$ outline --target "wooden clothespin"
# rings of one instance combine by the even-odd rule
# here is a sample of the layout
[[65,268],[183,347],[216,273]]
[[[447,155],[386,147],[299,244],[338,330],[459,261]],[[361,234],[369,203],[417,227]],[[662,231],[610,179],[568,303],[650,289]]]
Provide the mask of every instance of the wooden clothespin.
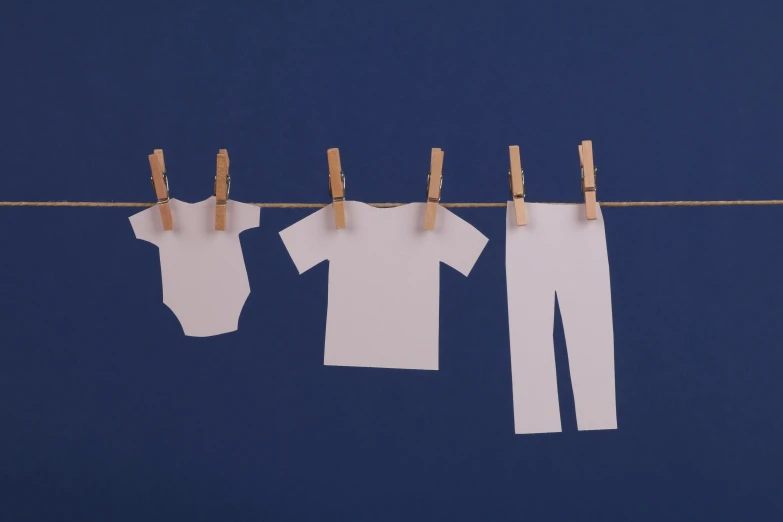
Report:
[[163,153],[162,149],[156,149],[153,154],[148,155],[151,171],[151,181],[156,194],[157,202],[161,217],[164,231],[168,231],[173,230],[173,220],[171,210],[169,204],[169,189]]
[[518,146],[509,146],[510,164],[509,176],[512,199],[514,206],[517,226],[521,226],[526,225],[526,212],[524,202],[525,195],[524,174],[521,164],[520,154]]
[[332,148],[327,150],[327,154],[329,169],[329,189],[334,211],[336,229],[346,228],[345,205],[344,207],[345,197],[345,176],[341,167],[340,157],[338,148]]
[[427,189],[427,197],[424,230],[435,230],[437,208],[441,199],[442,181],[442,169],[444,158],[444,152],[439,148],[433,148],[431,152],[431,164],[428,176]]
[[596,206],[596,177],[597,169],[594,164],[592,141],[585,139],[579,147],[582,181],[582,192],[585,198],[586,216],[587,220],[593,220],[597,219]]
[[229,157],[226,149],[220,149],[217,158],[216,175],[214,185],[214,193],[216,200],[216,207],[215,230],[224,231],[226,227],[227,211],[227,204],[229,197],[231,182],[231,177],[229,171]]

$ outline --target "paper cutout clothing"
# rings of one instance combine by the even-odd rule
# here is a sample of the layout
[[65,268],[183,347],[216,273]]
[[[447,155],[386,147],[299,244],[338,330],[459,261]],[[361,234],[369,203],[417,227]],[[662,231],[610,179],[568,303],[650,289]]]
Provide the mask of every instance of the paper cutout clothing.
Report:
[[423,227],[426,203],[416,203],[390,208],[376,208],[356,201],[347,201],[345,205],[347,228],[336,230],[332,205],[319,210],[279,233],[300,274],[325,260],[329,259],[328,303],[324,360],[325,365],[432,370],[438,370],[439,286],[440,262],[445,262],[467,277],[488,239],[471,225],[443,207],[438,207],[435,231],[425,231]]
[[526,226],[516,226],[513,202],[507,205],[506,266],[515,430],[517,434],[560,432],[561,428],[555,364],[553,336],[555,294],[561,313],[566,341],[578,430],[617,429],[615,394],[614,349],[609,267],[603,219],[599,206],[596,220],[586,221],[584,205],[558,205],[526,203],[528,222]]
[[129,218],[137,238],[159,246],[164,303],[174,312],[187,336],[202,337],[217,335],[237,330],[239,316],[250,291],[248,279],[238,233],[259,226],[260,207],[228,200],[226,230],[215,231],[215,197],[196,203],[187,203],[171,198],[170,203],[175,229],[164,232],[158,207],[152,207],[136,214]]

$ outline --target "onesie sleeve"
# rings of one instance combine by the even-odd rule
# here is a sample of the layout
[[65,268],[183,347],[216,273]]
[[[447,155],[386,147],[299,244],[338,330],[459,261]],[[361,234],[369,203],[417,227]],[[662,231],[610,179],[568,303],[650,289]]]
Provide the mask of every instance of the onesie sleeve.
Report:
[[130,222],[135,234],[136,238],[157,245],[157,239],[163,231],[163,227],[159,208],[155,205],[129,217]]
[[330,205],[310,215],[280,232],[281,238],[299,273],[301,274],[330,257],[331,247],[335,234],[334,220],[332,206]]
[[227,227],[233,232],[239,233],[249,229],[258,227],[260,220],[260,208],[256,205],[229,200],[227,212]]
[[467,277],[478,258],[482,252],[488,240],[483,234],[470,224],[445,208],[439,207],[437,211],[436,225],[434,230],[440,260],[452,267]]

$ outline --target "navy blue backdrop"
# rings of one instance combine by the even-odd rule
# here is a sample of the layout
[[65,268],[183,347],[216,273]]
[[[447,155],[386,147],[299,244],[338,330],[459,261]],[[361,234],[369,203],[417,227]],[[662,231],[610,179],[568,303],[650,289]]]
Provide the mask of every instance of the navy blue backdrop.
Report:
[[[577,432],[560,318],[554,331],[564,430],[561,434],[514,436],[504,265],[504,209],[457,210],[491,239],[469,278],[442,267],[440,372],[323,367],[322,363],[328,265],[299,276],[276,233],[308,214],[308,210],[261,210],[261,227],[241,234],[252,291],[235,333],[207,339],[185,338],[175,317],[162,303],[157,248],[135,239],[127,218],[139,209],[0,208],[0,521],[236,521],[775,520],[783,514],[780,492],[783,386],[780,207],[605,208],[612,282],[619,430]],[[241,7],[200,1],[149,5],[73,2],[54,8],[6,1],[0,16],[0,125],[4,155],[1,200],[152,201],[147,153],[164,148],[174,198],[195,202],[211,195],[216,151],[229,149],[235,200],[257,202],[326,202],[326,148],[340,147],[350,200],[422,202],[431,147],[445,149],[443,202],[507,200],[508,144],[520,145],[530,201],[580,201],[577,143],[593,139],[602,201],[783,198],[781,7],[617,2],[430,4],[415,2],[247,2]]]

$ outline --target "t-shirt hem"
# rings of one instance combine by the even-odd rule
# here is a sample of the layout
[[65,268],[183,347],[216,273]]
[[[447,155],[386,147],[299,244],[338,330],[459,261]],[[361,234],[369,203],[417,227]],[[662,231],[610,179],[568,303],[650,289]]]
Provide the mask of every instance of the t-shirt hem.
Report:
[[325,361],[324,362],[324,366],[350,367],[361,368],[395,369],[402,370],[415,370],[434,371],[438,371],[439,369],[438,365],[432,366],[426,366],[422,365],[410,366],[390,365],[367,363],[357,363],[335,362]]

